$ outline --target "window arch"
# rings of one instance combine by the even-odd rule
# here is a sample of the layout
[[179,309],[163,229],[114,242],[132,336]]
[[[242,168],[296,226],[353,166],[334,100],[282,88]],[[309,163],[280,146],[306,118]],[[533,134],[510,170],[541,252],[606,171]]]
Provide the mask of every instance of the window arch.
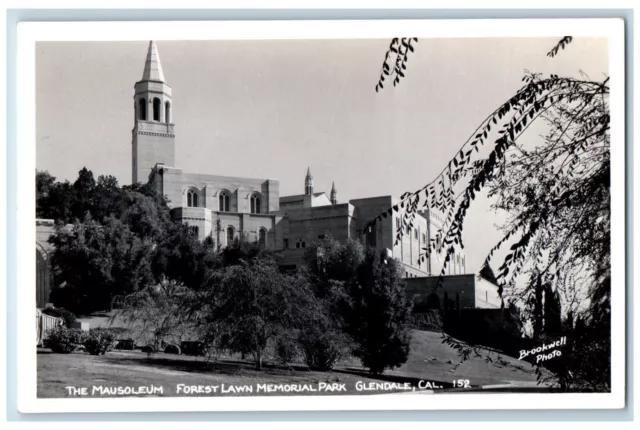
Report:
[[261,196],[256,193],[250,196],[250,207],[251,213],[256,214],[262,213],[261,212]]
[[229,226],[228,228],[227,226],[227,246],[231,246],[233,244],[235,233],[233,226]]
[[167,123],[167,124],[171,123],[171,105],[169,101],[166,101],[165,104],[165,123]]
[[145,98],[140,98],[138,101],[138,119],[141,120],[147,120],[146,109],[146,107],[147,103]]
[[266,247],[266,236],[267,234],[266,229],[262,228],[261,228],[258,233],[258,244],[261,246]]
[[198,195],[196,191],[192,189],[189,189],[187,193],[187,206],[190,207],[198,207]]
[[162,104],[159,98],[155,97],[153,100],[153,120],[156,121],[160,122],[161,120],[161,108]]
[[224,191],[220,193],[219,198],[219,211],[222,212],[230,212],[230,196],[228,192]]

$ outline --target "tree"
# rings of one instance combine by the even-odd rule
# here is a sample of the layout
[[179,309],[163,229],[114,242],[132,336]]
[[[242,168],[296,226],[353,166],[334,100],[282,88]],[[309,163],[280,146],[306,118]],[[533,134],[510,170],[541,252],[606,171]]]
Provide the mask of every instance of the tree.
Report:
[[[522,78],[523,86],[485,118],[446,166],[434,179],[419,189],[402,195],[401,202],[383,213],[388,216],[402,208],[398,240],[404,235],[402,227],[413,224],[416,213],[423,207],[437,208],[447,215],[439,234],[445,239],[441,243],[432,242],[418,259],[423,262],[431,252],[444,252],[443,276],[458,248],[463,247],[464,222],[470,206],[485,191],[493,201],[493,208],[510,214],[502,227],[503,236],[488,253],[485,264],[489,264],[498,250],[507,250],[498,271],[499,293],[522,299],[533,291],[538,304],[540,284],[555,281],[573,273],[585,273],[584,287],[590,301],[589,314],[584,323],[590,325],[592,336],[585,337],[585,349],[590,345],[602,352],[610,340],[610,163],[610,149],[609,77],[596,81],[583,76],[578,78],[528,73]],[[376,91],[380,90],[385,77],[392,77],[395,86],[404,75],[407,59],[417,39],[393,39],[385,58]],[[534,143],[522,138],[534,124],[546,130],[543,138]],[[573,40],[567,35],[546,55],[553,57]],[[607,378],[607,370],[589,373],[594,380]],[[519,285],[520,275],[531,278],[523,290]],[[539,322],[539,306],[534,306],[535,320]],[[604,352],[601,358],[606,362],[610,357]],[[383,219],[381,213],[370,225]]]
[[135,291],[152,283],[151,260],[153,244],[132,234],[127,225],[113,217],[109,217],[103,226],[94,220],[87,214],[82,223],[76,222],[70,230],[58,223],[56,231],[49,241],[55,248],[52,257],[52,262],[60,287],[52,295],[62,302],[54,304],[82,314],[97,310],[110,309],[113,297]]
[[67,181],[61,183],[54,180],[57,179],[45,171],[36,171],[36,217],[58,221],[68,222],[72,217],[72,207],[74,199],[74,195],[72,185]]
[[388,259],[375,250],[367,248],[363,264],[358,267],[357,282],[348,284],[348,306],[345,315],[347,331],[356,343],[354,354],[362,360],[362,364],[373,374],[381,374],[386,369],[392,369],[405,363],[408,358],[410,343],[410,333],[409,329],[411,304],[405,298],[404,285],[399,264],[393,259]]
[[49,211],[49,198],[51,192],[55,185],[55,177],[51,176],[47,171],[36,171],[36,218],[46,218]]
[[313,295],[305,286],[305,282],[296,282],[297,278],[290,277],[280,272],[274,260],[267,257],[261,258],[257,257],[250,261],[242,261],[238,264],[210,272],[200,304],[199,312],[204,314],[201,321],[208,331],[205,338],[218,341],[219,347],[243,353],[248,353],[253,356],[256,370],[262,370],[264,351],[269,343],[290,332],[293,328],[301,326],[305,316],[305,310],[309,309],[308,301]]
[[546,336],[560,335],[562,328],[562,316],[561,305],[557,289],[553,291],[551,284],[547,284],[545,287],[544,320],[544,332]]
[[177,282],[164,278],[158,284],[149,286],[120,298],[120,306],[112,316],[111,321],[122,321],[128,326],[136,341],[141,341],[145,345],[152,345],[155,351],[160,350],[163,344],[168,343],[179,345],[192,322],[188,310],[195,297],[193,291]]
[[86,213],[91,211],[92,208],[95,201],[94,190],[95,192],[96,183],[92,172],[85,167],[79,171],[77,180],[73,183],[74,198],[75,196],[72,206],[72,214],[74,218],[83,219]]

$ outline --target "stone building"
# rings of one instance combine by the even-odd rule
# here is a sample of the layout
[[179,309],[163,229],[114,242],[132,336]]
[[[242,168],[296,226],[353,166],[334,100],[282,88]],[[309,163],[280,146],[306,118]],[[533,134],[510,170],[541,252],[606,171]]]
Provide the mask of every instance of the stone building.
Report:
[[[156,43],[150,41],[141,80],[134,84],[133,107],[134,125],[132,131],[132,183],[147,182],[168,198],[173,218],[189,225],[194,235],[201,239],[210,237],[221,246],[227,246],[236,239],[255,241],[277,252],[279,263],[283,268],[294,268],[302,262],[305,250],[316,240],[331,236],[343,243],[350,239],[360,240],[368,246],[383,251],[400,262],[406,278],[420,278],[439,273],[443,259],[433,256],[423,263],[418,263],[418,256],[441,227],[443,216],[433,211],[422,212],[416,216],[413,228],[405,232],[400,243],[395,245],[396,232],[400,218],[397,214],[385,218],[369,231],[366,227],[369,221],[399,202],[397,198],[386,196],[353,199],[343,202],[339,201],[335,182],[329,192],[314,190],[313,175],[308,167],[304,181],[304,193],[298,195],[280,196],[278,180],[266,178],[231,177],[218,175],[185,172],[175,165],[175,140],[178,127],[173,122],[172,88],[166,82]],[[38,238],[36,244],[37,278],[37,305],[42,308],[49,301],[49,292],[53,284],[49,261],[50,247],[47,241],[53,230],[53,220],[37,220],[36,225]],[[464,254],[459,254],[448,273],[453,274],[465,274]]]
[[[229,177],[210,174],[187,173],[175,165],[175,132],[178,128],[172,122],[172,89],[166,82],[156,45],[152,40],[148,48],[142,79],[134,85],[134,127],[132,131],[132,182],[150,181],[162,195],[168,196],[174,218],[188,224],[199,238],[211,237],[217,245],[226,246],[238,238],[257,242],[270,249],[278,251],[281,266],[293,268],[301,263],[305,249],[318,239],[330,236],[342,242],[352,239],[360,240],[376,249],[385,250],[402,264],[406,277],[428,276],[438,269],[437,256],[420,265],[418,257],[442,221],[441,215],[429,212],[417,215],[412,230],[405,233],[400,244],[394,244],[399,217],[386,217],[370,231],[365,231],[366,224],[400,200],[389,196],[354,199],[340,203],[335,182],[329,194],[314,190],[313,176],[309,167],[304,180],[304,194],[280,196],[278,180],[263,178]],[[459,264],[452,266],[452,274],[464,273],[464,255],[456,257]]]

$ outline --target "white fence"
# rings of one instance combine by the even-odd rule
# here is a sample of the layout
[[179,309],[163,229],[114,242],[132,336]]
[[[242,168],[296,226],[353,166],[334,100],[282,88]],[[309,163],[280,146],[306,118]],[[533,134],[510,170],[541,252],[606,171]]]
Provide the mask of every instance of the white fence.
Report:
[[36,316],[37,338],[37,344],[38,346],[42,344],[45,338],[47,331],[56,327],[60,325],[63,325],[64,321],[63,319],[44,314],[38,309],[36,309]]

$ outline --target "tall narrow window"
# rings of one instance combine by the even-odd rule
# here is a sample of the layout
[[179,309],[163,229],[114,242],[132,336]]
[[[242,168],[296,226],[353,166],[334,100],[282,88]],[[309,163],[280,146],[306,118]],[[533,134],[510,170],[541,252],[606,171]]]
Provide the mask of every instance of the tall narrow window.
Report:
[[229,226],[227,229],[227,246],[231,246],[233,244],[234,238],[234,230],[232,226]]
[[165,102],[165,123],[169,124],[171,121],[171,105],[169,101]]
[[284,238],[283,241],[283,247],[284,249],[288,249],[289,247],[289,240],[288,238]]
[[161,104],[162,106],[160,99],[156,97],[156,98],[153,99],[153,120],[156,121],[160,122],[161,118]]
[[197,226],[190,226],[189,229],[190,232],[194,237],[198,237],[199,233],[199,227]]
[[197,193],[193,190],[189,190],[187,193],[187,206],[190,207],[198,207],[198,197]]
[[259,195],[255,194],[251,196],[251,201],[250,206],[251,204],[251,213],[257,214],[261,213],[261,199]]
[[146,109],[146,105],[147,103],[145,99],[144,98],[140,98],[142,99],[139,99],[139,106],[138,104],[139,110],[138,108],[139,114],[139,119],[142,120],[147,120]]
[[262,227],[259,231],[259,235],[258,240],[259,245],[265,247],[266,245],[266,230],[263,228]]
[[230,210],[230,198],[228,193],[224,192],[222,192],[219,197],[219,211],[222,212],[229,212]]

